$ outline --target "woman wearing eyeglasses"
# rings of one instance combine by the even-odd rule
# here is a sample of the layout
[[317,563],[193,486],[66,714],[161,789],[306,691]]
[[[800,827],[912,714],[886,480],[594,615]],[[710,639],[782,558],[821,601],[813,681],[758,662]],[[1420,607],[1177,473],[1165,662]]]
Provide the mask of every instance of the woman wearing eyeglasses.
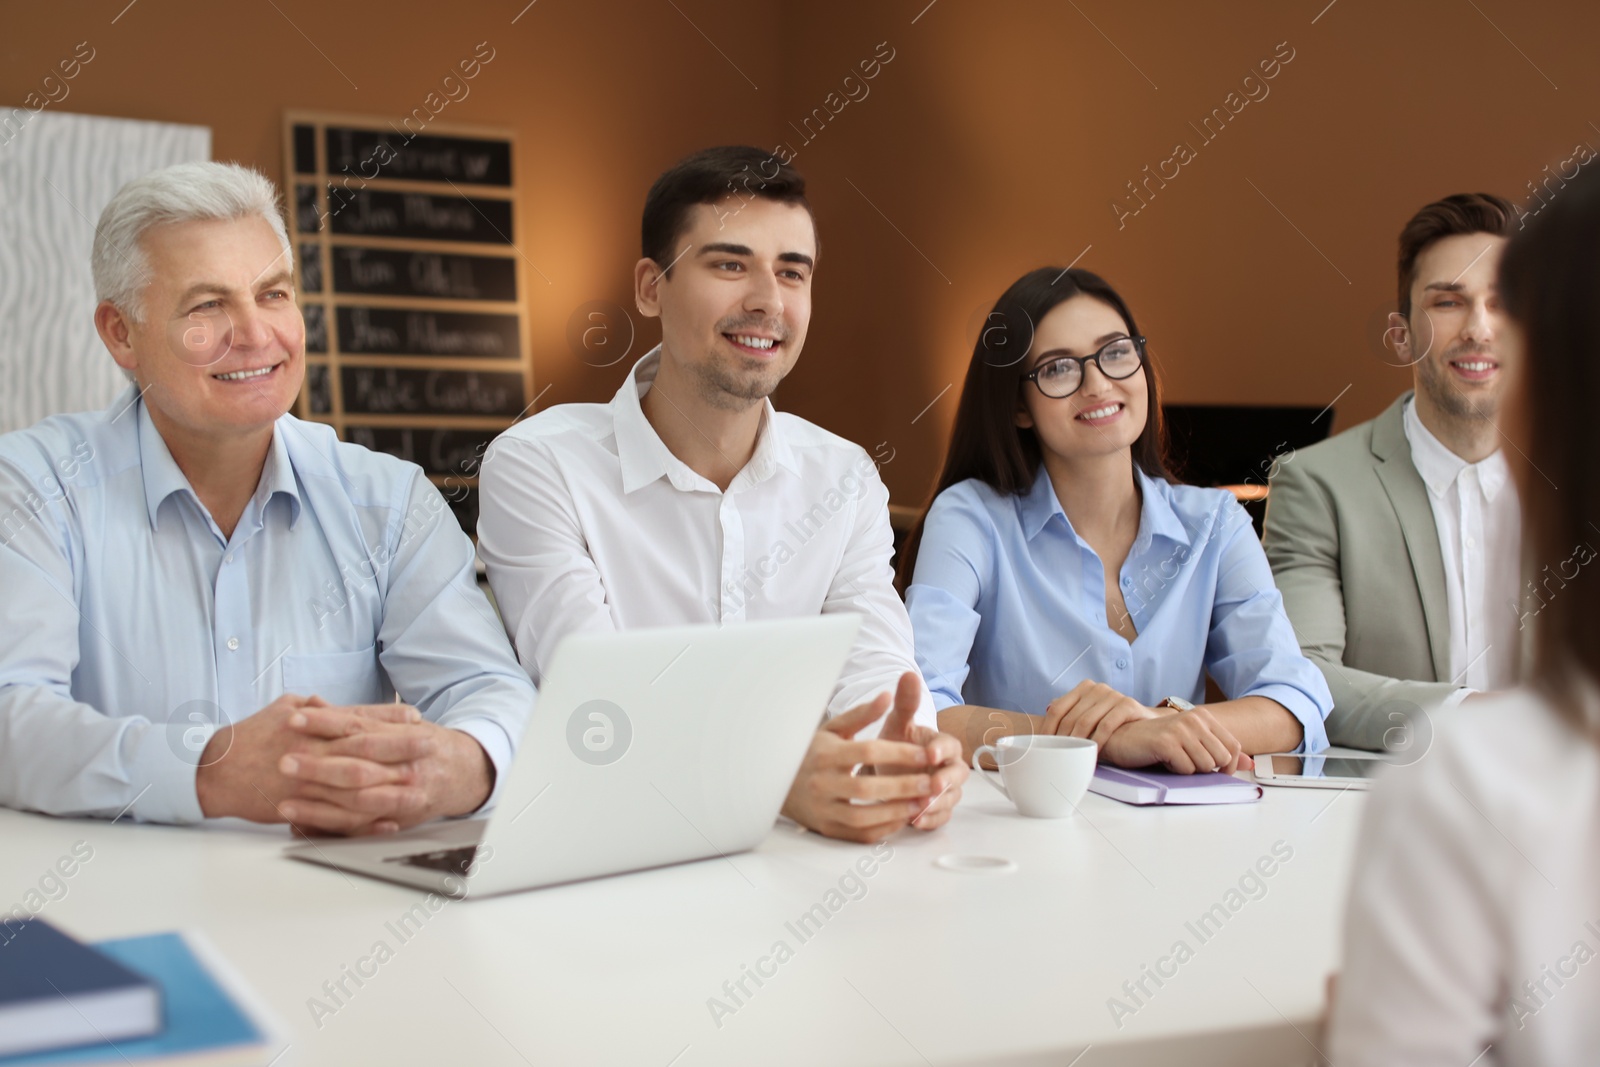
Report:
[[[1180,773],[1249,767],[1252,753],[1324,750],[1331,695],[1319,670],[1301,653],[1250,519],[1228,492],[1175,484],[1166,469],[1157,377],[1130,310],[1108,283],[1086,270],[1045,268],[1020,277],[995,304],[975,345],[936,498],[905,546],[900,574],[914,630],[917,660],[940,712],[941,728],[962,737],[968,751],[1001,733],[1041,732],[1093,738],[1104,760],[1127,768],[1159,764]],[[1203,706],[1207,673],[1228,699]]]

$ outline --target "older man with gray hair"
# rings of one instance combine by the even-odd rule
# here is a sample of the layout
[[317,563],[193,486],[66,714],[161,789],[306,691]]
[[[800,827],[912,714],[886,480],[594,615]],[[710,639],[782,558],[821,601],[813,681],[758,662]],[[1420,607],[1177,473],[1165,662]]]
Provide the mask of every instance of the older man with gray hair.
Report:
[[104,412],[54,416],[0,441],[0,804],[37,811],[182,823],[223,816],[293,824],[304,832],[381,833],[480,809],[492,801],[536,696],[475,580],[473,549],[439,494],[417,466],[338,440],[331,428],[287,415],[304,379],[304,324],[295,299],[292,252],[271,181],[237,164],[188,163],[155,172],[123,186],[100,218],[92,254],[98,334],[134,384]]

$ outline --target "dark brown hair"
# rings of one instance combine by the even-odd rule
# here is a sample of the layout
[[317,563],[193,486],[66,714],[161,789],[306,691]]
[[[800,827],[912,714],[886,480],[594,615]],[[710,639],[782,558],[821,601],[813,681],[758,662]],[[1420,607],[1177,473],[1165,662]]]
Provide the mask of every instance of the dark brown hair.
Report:
[[[1001,494],[1020,495],[1031,491],[1043,457],[1036,431],[1014,424],[1036,326],[1054,307],[1078,295],[1090,296],[1118,312],[1130,336],[1140,335],[1133,316],[1122,296],[1101,277],[1087,270],[1050,267],[1028,272],[1009,287],[983,321],[964,382],[945,462],[930,500],[959,482],[976,477]],[[1167,439],[1160,401],[1159,377],[1148,357],[1144,366],[1148,400],[1145,426],[1132,446],[1132,462],[1150,477],[1173,481],[1167,465]],[[910,584],[927,512],[926,506],[903,545],[896,583],[901,592]]]
[[[1573,180],[1508,244],[1501,261],[1499,287],[1508,312],[1526,338],[1526,355],[1511,372],[1521,375],[1522,418],[1528,438],[1527,463],[1541,475],[1535,484],[1523,487],[1524,540],[1536,552],[1535,559],[1565,570],[1558,561],[1577,562],[1581,568],[1576,575],[1559,574],[1559,589],[1546,580],[1537,615],[1531,680],[1574,722],[1598,735],[1597,723],[1585,715],[1578,698],[1580,679],[1600,683],[1600,614],[1594,610],[1595,579],[1583,564],[1592,560],[1600,522],[1600,444],[1592,431],[1600,390],[1600,174],[1590,170]],[[1587,581],[1583,589],[1568,589],[1576,581]],[[1590,556],[1579,561],[1580,549],[1587,549]]]
[[1482,232],[1509,237],[1515,212],[1512,204],[1504,198],[1489,193],[1454,194],[1424,206],[1408,221],[1399,237],[1399,313],[1409,318],[1411,310],[1411,290],[1415,281],[1417,260],[1428,247],[1445,237]]
[[641,226],[642,255],[670,271],[676,241],[686,228],[688,214],[695,205],[716,203],[728,197],[759,198],[803,206],[816,220],[805,194],[805,180],[796,170],[765,150],[748,146],[723,146],[705,149],[678,162],[658,177],[647,195]]

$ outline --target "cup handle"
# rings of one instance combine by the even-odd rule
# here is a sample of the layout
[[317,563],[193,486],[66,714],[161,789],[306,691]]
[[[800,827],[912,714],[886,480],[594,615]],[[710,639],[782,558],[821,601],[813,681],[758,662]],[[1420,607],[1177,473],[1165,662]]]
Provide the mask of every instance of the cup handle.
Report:
[[973,752],[972,767],[978,774],[982,778],[1002,794],[1008,801],[1012,799],[1000,779],[998,772],[991,772],[981,767],[979,761],[981,756],[986,753],[999,765],[996,749],[991,745],[983,745]]

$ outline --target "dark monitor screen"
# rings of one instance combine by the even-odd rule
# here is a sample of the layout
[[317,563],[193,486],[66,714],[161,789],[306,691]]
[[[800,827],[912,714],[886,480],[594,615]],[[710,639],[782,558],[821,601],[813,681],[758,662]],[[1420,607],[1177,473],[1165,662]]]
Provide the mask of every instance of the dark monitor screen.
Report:
[[1334,415],[1333,407],[1169,404],[1163,407],[1168,430],[1174,473],[1188,483],[1204,486],[1267,484],[1274,457],[1322,441],[1329,435]]

